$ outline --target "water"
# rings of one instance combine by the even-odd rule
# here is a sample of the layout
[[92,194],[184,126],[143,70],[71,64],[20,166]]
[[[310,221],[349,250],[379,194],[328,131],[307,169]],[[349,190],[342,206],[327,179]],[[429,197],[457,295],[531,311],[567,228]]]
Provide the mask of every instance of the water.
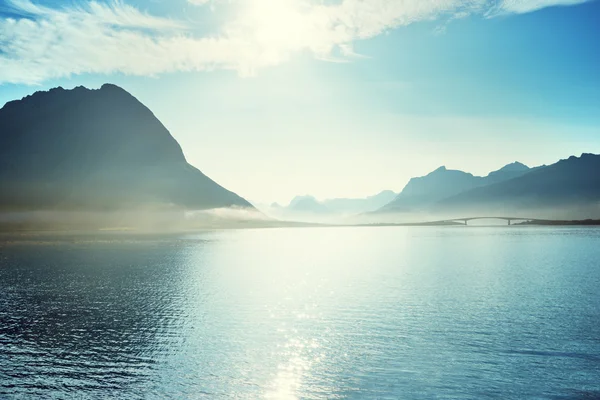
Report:
[[194,399],[205,398],[348,399],[600,399],[600,230],[595,228],[471,227],[423,228],[389,228],[284,229],[210,232],[177,236],[139,236],[21,237],[0,245],[0,398],[101,399],[105,398]]

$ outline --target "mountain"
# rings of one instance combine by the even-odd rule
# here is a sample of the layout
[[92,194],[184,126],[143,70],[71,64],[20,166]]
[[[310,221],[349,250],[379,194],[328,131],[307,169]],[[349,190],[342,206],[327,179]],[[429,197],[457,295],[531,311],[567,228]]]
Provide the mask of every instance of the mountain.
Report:
[[179,144],[149,109],[122,88],[107,83],[97,90],[78,87],[70,91],[59,87],[46,92],[38,92],[20,100],[7,103],[0,112],[0,210],[107,210],[136,209],[140,207],[169,207],[198,210],[231,207],[253,208],[246,200],[219,185],[187,162]]
[[315,198],[312,196],[307,195],[305,196],[297,196],[292,200],[287,208],[287,211],[304,213],[308,213],[323,214],[331,212],[331,210],[321,203]]
[[387,204],[394,199],[397,195],[396,193],[390,190],[385,190],[377,194],[364,198],[340,198],[325,200],[322,204],[328,208],[338,213],[351,214],[357,214],[374,211]]
[[515,178],[531,171],[532,169],[525,165],[519,162],[514,162],[507,165],[496,171],[491,172],[484,180],[484,185],[487,185]]
[[393,199],[397,194],[392,191],[386,190],[375,195],[364,198],[338,198],[319,201],[312,196],[296,196],[285,209],[289,212],[296,212],[339,215],[345,215],[358,214],[375,210],[386,204]]
[[432,211],[445,213],[449,212],[488,213],[508,212],[531,213],[524,216],[532,217],[557,218],[580,218],[597,217],[600,213],[600,155],[588,154],[582,154],[580,158],[574,156],[551,165],[536,169],[518,177],[493,184],[466,191],[439,201],[431,207]]
[[257,208],[274,217],[283,220],[309,222],[346,223],[348,218],[363,213],[373,211],[386,204],[396,196],[394,192],[389,190],[385,190],[375,195],[364,198],[338,198],[319,201],[311,195],[297,196],[286,206],[282,206],[278,203],[266,204],[255,203]]
[[475,176],[469,173],[457,170],[450,170],[443,166],[423,177],[412,178],[399,195],[389,203],[382,207],[378,212],[408,212],[422,210],[439,201],[472,189],[515,178],[528,172],[532,169],[521,163],[515,162],[505,166],[498,170],[492,172],[485,177]]

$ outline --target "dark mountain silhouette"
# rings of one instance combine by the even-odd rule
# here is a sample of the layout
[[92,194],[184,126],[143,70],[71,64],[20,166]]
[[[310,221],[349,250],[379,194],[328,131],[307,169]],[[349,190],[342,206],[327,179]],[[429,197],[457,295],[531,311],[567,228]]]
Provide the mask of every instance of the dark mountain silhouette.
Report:
[[7,103],[0,111],[0,210],[106,210],[136,208],[144,206],[165,206],[196,210],[235,206],[252,208],[247,201],[217,184],[187,162],[179,144],[149,109],[126,91],[114,85],[106,84],[96,91],[80,87],[70,90],[58,88],[45,92],[38,92],[21,100]]
[[485,185],[499,182],[515,178],[531,171],[529,167],[519,162],[514,162],[507,165],[496,171],[491,172],[487,177],[483,179]]
[[440,212],[458,211],[471,213],[480,212],[510,212],[517,211],[535,213],[530,216],[538,216],[540,212],[544,212],[544,216],[549,218],[566,217],[585,218],[589,216],[597,216],[600,212],[600,155],[588,154],[582,154],[580,158],[574,156],[551,165],[536,169],[519,177],[482,187],[475,188],[439,201],[431,207],[431,211]]
[[379,210],[379,212],[409,212],[422,210],[439,201],[472,189],[507,180],[520,176],[530,171],[529,167],[517,161],[489,174],[487,177],[481,177],[475,176],[469,173],[457,170],[449,170],[443,166],[423,177],[412,178],[399,195],[392,201]]

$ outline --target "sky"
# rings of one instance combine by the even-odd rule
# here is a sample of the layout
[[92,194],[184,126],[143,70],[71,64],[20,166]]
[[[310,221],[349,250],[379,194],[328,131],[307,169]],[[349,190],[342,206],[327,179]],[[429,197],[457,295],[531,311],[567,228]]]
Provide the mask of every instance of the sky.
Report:
[[389,189],[399,192],[411,177],[425,175],[442,165],[482,175],[516,160],[535,167],[585,152],[600,154],[600,1],[566,0],[151,0],[88,1],[84,0],[0,0],[0,104],[57,86],[98,88],[106,81],[121,86],[147,105],[179,141],[189,162],[222,185],[254,202],[287,204],[295,195],[311,194],[320,199],[340,197],[364,197]]

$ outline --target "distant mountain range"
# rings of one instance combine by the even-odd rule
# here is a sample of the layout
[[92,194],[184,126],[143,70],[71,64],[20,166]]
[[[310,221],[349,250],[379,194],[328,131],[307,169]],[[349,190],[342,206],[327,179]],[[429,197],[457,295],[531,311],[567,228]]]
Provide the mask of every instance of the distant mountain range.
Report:
[[296,196],[285,209],[290,212],[303,213],[326,214],[333,212],[323,203],[318,201],[315,197],[308,195],[304,196]]
[[508,165],[481,178],[462,171],[448,170],[442,167],[423,177],[411,179],[404,189],[392,202],[376,211],[380,214],[416,213],[448,216],[499,215],[520,215],[530,217],[555,219],[564,218],[593,218],[600,215],[600,155],[584,154],[579,157],[574,156],[551,165],[531,168],[517,162]]
[[583,154],[579,157],[574,156],[551,165],[536,169],[515,178],[465,191],[437,202],[433,209],[443,212],[453,211],[458,212],[469,210],[473,212],[493,211],[497,212],[519,211],[535,215],[543,212],[545,218],[597,218],[600,213],[600,155],[588,154]]
[[301,196],[296,196],[285,209],[294,212],[327,213],[344,214],[355,214],[377,210],[378,209],[389,202],[396,197],[396,193],[390,190],[385,190],[375,195],[364,198],[338,198],[319,201],[311,195]]
[[106,84],[96,91],[80,87],[70,90],[59,88],[33,94],[20,100],[7,103],[0,111],[0,209],[4,211],[53,210],[108,210],[147,207],[172,207],[197,210],[230,207],[254,208],[246,200],[219,185],[187,162],[179,144],[149,109],[123,89],[114,85]]
[[380,208],[395,198],[397,194],[390,190],[385,190],[375,195],[364,198],[337,198],[320,201],[311,195],[297,196],[286,206],[282,206],[276,203],[274,203],[269,206],[257,206],[261,209],[277,218],[313,221],[332,217],[349,216],[374,211]]
[[[181,211],[222,209],[243,210],[239,219],[265,222],[264,215],[258,213],[248,201],[219,185],[187,162],[179,144],[151,111],[126,91],[114,85],[106,84],[96,91],[80,87],[70,90],[59,88],[33,94],[20,100],[7,103],[0,112],[0,212],[65,211],[97,212],[131,210],[176,210],[182,217]],[[546,166],[531,168],[517,161],[483,177],[441,167],[425,176],[412,179],[399,194],[388,190],[367,198],[340,198],[320,201],[311,196],[297,196],[286,207],[275,204],[259,207],[274,218],[307,222],[358,222],[354,215],[386,222],[399,215],[459,217],[505,215],[555,219],[560,218],[579,219],[600,217],[600,155],[584,154]],[[219,225],[224,218],[238,218],[226,213],[202,215],[205,221]]]
[[481,187],[500,182],[521,176],[531,171],[529,167],[519,162],[515,162],[505,166],[498,170],[491,172],[488,176],[484,177],[475,176],[469,173],[458,170],[450,170],[443,166],[423,177],[412,178],[399,195],[392,201],[379,210],[383,212],[408,212],[426,209],[435,203],[444,199],[478,187]]

